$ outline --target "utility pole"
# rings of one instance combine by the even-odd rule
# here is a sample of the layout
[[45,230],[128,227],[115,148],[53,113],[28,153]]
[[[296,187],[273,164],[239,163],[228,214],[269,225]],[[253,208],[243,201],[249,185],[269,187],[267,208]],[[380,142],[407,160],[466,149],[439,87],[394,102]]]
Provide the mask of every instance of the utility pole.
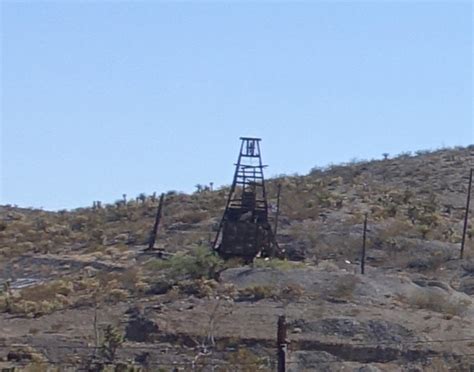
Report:
[[162,214],[162,210],[164,201],[164,194],[163,192],[160,196],[159,203],[155,219],[155,222],[150,236],[149,245],[147,249],[148,250],[153,250],[155,244],[159,226]]
[[282,185],[279,183],[277,187],[278,187],[277,192],[277,203],[275,219],[274,232],[275,237],[277,234],[278,224],[279,220],[280,208],[280,201],[281,191]]
[[465,245],[465,241],[468,223],[468,218],[470,205],[470,201],[472,184],[473,173],[473,169],[471,167],[470,172],[470,174],[468,188],[466,207],[464,219],[464,224],[463,229],[462,240],[461,244],[460,259],[463,259]]
[[286,342],[287,334],[287,330],[286,319],[284,315],[278,317],[277,343],[277,357],[278,363],[277,372],[286,372],[286,358],[287,340]]
[[366,245],[367,225],[368,215],[369,214],[365,213],[364,223],[363,230],[363,240],[361,256],[361,274],[364,275],[365,273],[365,263],[366,249]]

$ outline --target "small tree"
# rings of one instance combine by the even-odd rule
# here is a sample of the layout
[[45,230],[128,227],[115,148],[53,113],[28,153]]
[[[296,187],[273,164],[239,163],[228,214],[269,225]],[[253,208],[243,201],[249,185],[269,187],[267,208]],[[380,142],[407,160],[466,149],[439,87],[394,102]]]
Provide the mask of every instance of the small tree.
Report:
[[145,193],[140,193],[137,198],[137,200],[141,201],[144,204],[146,200],[146,198],[147,198]]
[[102,354],[108,361],[112,361],[115,359],[117,350],[123,343],[123,338],[119,331],[111,325],[109,323],[104,330],[104,340],[102,344],[101,349]]

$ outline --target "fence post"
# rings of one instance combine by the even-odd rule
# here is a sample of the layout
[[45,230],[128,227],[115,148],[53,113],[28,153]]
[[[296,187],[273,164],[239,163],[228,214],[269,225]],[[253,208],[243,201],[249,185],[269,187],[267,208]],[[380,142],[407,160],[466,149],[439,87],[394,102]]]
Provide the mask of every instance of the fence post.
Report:
[[465,243],[466,231],[467,233],[468,218],[470,205],[470,201],[472,184],[473,173],[473,169],[471,167],[470,172],[470,174],[468,188],[467,198],[465,214],[464,218],[464,222],[462,238],[460,255],[460,259],[463,259]]
[[277,349],[278,347],[277,355],[278,365],[277,372],[286,372],[286,356],[287,340],[286,342],[287,334],[287,330],[286,319],[284,315],[278,317],[277,343]]
[[363,240],[361,256],[361,274],[364,275],[365,273],[365,263],[366,249],[366,245],[367,225],[368,215],[369,214],[365,213],[364,223],[363,230]]
[[155,222],[150,236],[149,245],[147,249],[148,250],[153,250],[156,240],[158,230],[161,218],[163,205],[164,201],[164,196],[163,192],[160,196],[159,203],[155,219]]

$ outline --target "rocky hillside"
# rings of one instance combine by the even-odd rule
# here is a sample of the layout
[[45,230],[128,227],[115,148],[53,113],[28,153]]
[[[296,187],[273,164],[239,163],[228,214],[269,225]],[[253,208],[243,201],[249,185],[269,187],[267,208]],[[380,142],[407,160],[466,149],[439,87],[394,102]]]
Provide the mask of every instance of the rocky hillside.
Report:
[[[286,249],[288,260],[257,260],[249,267],[237,261],[223,262],[208,251],[225,204],[227,189],[199,191],[191,195],[166,193],[162,224],[157,239],[158,252],[145,252],[158,202],[157,197],[144,195],[110,204],[95,202],[93,207],[67,211],[51,212],[0,206],[0,302],[0,367],[33,370],[90,370],[237,371],[274,370],[276,361],[275,335],[278,315],[286,315],[289,339],[287,369],[293,371],[460,371],[474,369],[474,229],[469,225],[465,259],[458,260],[469,172],[474,160],[474,145],[366,162],[356,162],[313,170],[306,176],[283,176],[267,181],[270,202],[275,204],[277,185],[282,184],[281,214],[277,240]],[[364,214],[368,214],[368,228],[366,275],[360,275],[359,262]]]

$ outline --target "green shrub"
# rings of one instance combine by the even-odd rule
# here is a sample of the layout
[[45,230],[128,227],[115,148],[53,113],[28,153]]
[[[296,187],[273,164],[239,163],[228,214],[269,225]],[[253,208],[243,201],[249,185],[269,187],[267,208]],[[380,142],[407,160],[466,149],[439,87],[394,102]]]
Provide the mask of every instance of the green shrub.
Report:
[[112,361],[115,359],[116,353],[118,348],[122,345],[123,341],[123,337],[119,331],[114,327],[108,323],[104,331],[104,340],[101,347],[101,353],[107,360]]
[[224,261],[218,257],[206,247],[199,246],[190,255],[182,253],[179,253],[173,256],[168,260],[155,260],[148,264],[148,267],[154,270],[165,271],[172,278],[176,280],[182,278],[201,279],[213,279],[215,276],[218,270],[224,268]]

